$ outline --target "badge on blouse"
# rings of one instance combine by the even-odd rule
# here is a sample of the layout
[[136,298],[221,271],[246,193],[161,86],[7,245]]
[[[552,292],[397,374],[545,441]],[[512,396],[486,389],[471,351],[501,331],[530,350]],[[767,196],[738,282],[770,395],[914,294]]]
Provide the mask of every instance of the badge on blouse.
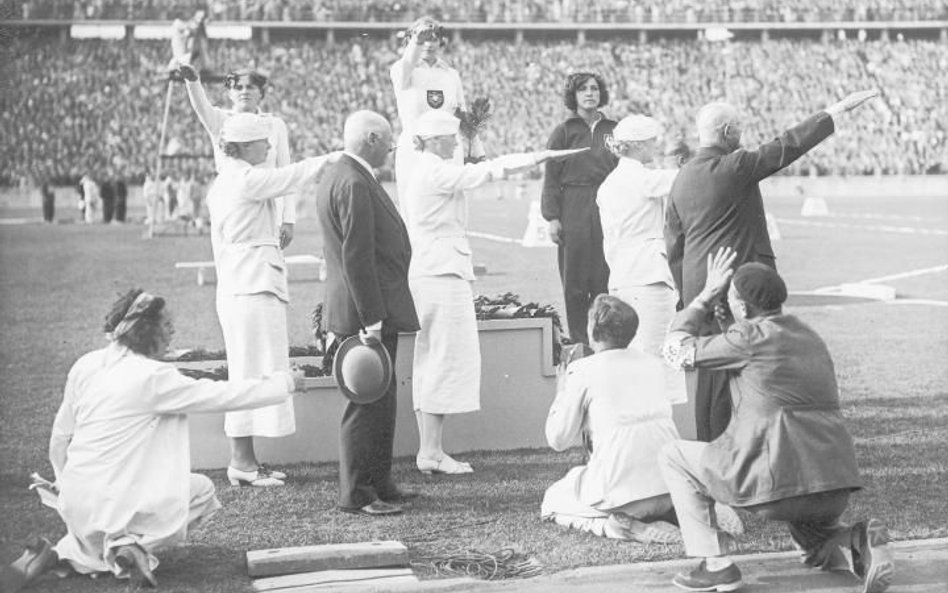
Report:
[[434,109],[440,109],[444,104],[444,92],[441,90],[427,90],[427,102],[430,107]]

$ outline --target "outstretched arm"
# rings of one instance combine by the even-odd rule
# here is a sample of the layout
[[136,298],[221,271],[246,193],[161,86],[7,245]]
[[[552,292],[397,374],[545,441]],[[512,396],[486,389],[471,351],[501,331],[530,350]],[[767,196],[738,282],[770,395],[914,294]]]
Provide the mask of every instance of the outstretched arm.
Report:
[[219,134],[222,123],[217,111],[211,103],[200,80],[197,72],[192,66],[185,64],[178,64],[178,71],[184,79],[189,100],[199,120],[213,139]]

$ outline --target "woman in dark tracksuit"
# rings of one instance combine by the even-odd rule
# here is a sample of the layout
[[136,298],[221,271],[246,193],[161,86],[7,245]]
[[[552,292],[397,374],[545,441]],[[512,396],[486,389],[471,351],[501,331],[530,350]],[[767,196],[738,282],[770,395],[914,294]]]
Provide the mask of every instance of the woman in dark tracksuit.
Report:
[[608,270],[603,251],[603,237],[596,200],[598,188],[607,175],[616,167],[617,159],[605,145],[605,137],[611,134],[617,123],[602,114],[598,109],[607,104],[609,96],[603,79],[597,74],[582,72],[569,75],[564,92],[564,101],[571,114],[554,129],[547,144],[549,149],[590,148],[588,152],[578,154],[567,160],[547,162],[541,201],[543,217],[548,221],[551,239],[558,244],[558,262],[563,289],[570,337],[575,341],[586,342],[586,319],[588,308],[596,295],[608,292]]

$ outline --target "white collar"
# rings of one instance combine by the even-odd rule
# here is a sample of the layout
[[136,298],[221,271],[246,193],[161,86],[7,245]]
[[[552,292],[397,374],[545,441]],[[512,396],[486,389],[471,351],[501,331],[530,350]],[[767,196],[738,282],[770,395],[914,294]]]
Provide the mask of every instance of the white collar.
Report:
[[348,151],[342,151],[358,163],[374,178],[376,178],[375,172],[371,165],[360,156]]

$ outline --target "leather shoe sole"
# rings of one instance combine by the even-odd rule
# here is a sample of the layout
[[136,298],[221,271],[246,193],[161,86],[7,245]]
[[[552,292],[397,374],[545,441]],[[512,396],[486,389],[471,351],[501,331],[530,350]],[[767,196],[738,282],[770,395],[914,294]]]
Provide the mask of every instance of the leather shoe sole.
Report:
[[357,514],[369,516],[388,516],[400,514],[404,511],[400,506],[378,499],[369,504],[359,508],[343,507],[337,507],[340,511],[352,514]]
[[115,562],[119,567],[128,572],[131,588],[136,589],[146,586],[154,588],[157,587],[157,580],[150,568],[147,555],[138,545],[132,544],[119,547],[116,553]]
[[421,493],[417,491],[404,489],[399,489],[393,492],[378,496],[383,501],[389,503],[397,503],[409,501],[417,498],[421,496]]

